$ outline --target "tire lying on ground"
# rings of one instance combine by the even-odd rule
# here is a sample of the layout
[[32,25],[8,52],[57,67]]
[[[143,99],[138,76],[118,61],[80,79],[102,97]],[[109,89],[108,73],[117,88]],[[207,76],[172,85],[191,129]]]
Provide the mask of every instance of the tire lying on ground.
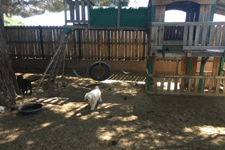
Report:
[[[94,80],[101,81],[108,79],[110,75],[111,71],[111,70],[108,64],[104,62],[95,62],[94,65],[93,63],[89,69],[89,73],[90,77]],[[104,74],[100,75],[100,74],[99,70],[95,70],[99,68],[100,66],[102,71],[102,69],[104,70]]]

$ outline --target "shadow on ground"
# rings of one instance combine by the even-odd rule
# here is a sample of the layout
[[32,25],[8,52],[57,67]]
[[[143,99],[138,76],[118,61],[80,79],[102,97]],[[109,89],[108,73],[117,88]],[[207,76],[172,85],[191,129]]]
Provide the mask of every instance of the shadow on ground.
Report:
[[[224,98],[206,97],[181,96],[149,95],[145,93],[144,85],[133,82],[99,82],[84,78],[82,79],[68,76],[64,79],[58,79],[55,85],[51,84],[47,88],[41,87],[35,96],[24,96],[23,99],[18,101],[18,105],[28,102],[38,102],[44,104],[44,109],[36,115],[24,116],[15,111],[6,110],[5,114],[0,115],[0,147],[5,150],[34,149],[49,149],[77,149],[81,150],[96,149],[138,149],[142,150],[149,149],[157,150],[166,149],[202,149],[206,150],[217,149],[224,149],[225,145],[225,105]],[[91,90],[98,85],[102,91],[103,103],[99,103],[95,111],[89,111],[90,107],[82,100],[85,93]],[[27,78],[36,77],[32,74],[28,74]],[[38,81],[33,82],[34,89]]]

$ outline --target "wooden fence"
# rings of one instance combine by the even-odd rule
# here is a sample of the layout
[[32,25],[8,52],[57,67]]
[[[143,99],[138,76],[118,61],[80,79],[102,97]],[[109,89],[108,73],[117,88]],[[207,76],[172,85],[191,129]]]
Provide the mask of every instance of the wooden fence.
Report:
[[[146,58],[148,47],[147,36],[146,31],[134,31],[102,30],[74,30],[74,32],[70,35],[66,51],[66,58],[68,59],[81,58],[79,59],[106,60],[116,60],[120,59],[127,60],[145,60]],[[58,45],[59,40],[64,27],[46,27],[36,26],[34,27],[5,27],[6,35],[9,46],[10,53],[14,58],[33,59],[48,58],[52,57]]]
[[[225,87],[224,89],[225,81],[225,77],[219,76],[191,76],[173,75],[149,75],[149,77],[153,77],[154,83],[151,87],[151,92],[155,92],[165,94],[180,94],[185,95],[183,94],[190,95],[197,95],[220,96],[224,96],[225,94]],[[206,84],[207,81],[210,84]]]

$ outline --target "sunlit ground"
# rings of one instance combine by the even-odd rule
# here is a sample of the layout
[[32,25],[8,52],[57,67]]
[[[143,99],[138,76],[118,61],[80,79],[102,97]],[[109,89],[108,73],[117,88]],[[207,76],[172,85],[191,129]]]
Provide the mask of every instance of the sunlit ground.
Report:
[[[88,79],[81,79],[74,77],[67,77],[63,80],[58,78],[55,86],[52,85],[47,88],[41,87],[35,96],[26,96],[22,99],[17,101],[19,105],[29,102],[38,102],[43,104],[44,108],[40,113],[28,116],[24,116],[15,111],[8,110],[2,115],[0,115],[0,147],[5,150],[10,149],[105,149],[179,149],[224,149],[225,145],[224,106],[225,105],[224,98],[164,96],[149,95],[145,93],[143,82],[125,82],[111,81],[99,82]],[[99,103],[95,111],[89,111],[90,107],[83,100],[84,94],[93,89],[97,84],[102,91],[103,103]],[[32,74],[25,74],[26,78],[36,77]],[[32,85],[37,85],[37,80]]]

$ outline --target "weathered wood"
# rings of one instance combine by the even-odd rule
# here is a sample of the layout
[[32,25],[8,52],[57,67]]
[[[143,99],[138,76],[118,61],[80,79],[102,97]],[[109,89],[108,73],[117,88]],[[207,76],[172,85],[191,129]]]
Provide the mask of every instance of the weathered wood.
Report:
[[81,1],[81,7],[82,17],[82,21],[83,21],[87,20],[85,18],[85,13],[86,13],[85,9],[85,5],[84,1]]
[[220,81],[222,80],[218,79],[217,78],[216,85],[216,93],[219,93],[220,87]]
[[179,81],[179,78],[175,78],[174,80],[175,86],[174,87],[174,91],[177,91],[177,85]]
[[90,15],[91,17],[90,12],[91,6],[89,0],[87,3],[88,17],[88,28],[89,30],[91,26],[90,25]]
[[[198,46],[199,42],[200,33],[201,29],[201,26],[197,26],[196,28],[195,41],[194,45],[197,46]],[[189,38],[189,40],[190,40],[190,39]]]
[[198,93],[199,80],[199,79],[196,78],[195,80],[195,84],[194,93]]
[[218,25],[217,28],[216,38],[216,42],[215,46],[220,46],[221,44],[220,45],[221,33],[221,25]]
[[[213,64],[212,72],[212,76],[218,76],[219,74],[220,66],[221,62],[221,58],[217,57],[214,57]],[[216,79],[213,84],[213,88],[215,88],[217,83],[216,84]]]
[[225,46],[225,26],[223,26],[222,41],[221,46]]
[[211,25],[210,28],[210,32],[209,45],[212,46],[216,46],[214,45],[214,41],[215,37],[214,39],[215,31],[215,25]]
[[79,1],[75,1],[76,13],[76,22],[78,22],[79,25],[79,22],[78,21],[80,21],[80,6],[79,8],[80,4],[79,6]]
[[[169,4],[174,2],[178,2],[185,1],[185,2],[188,0],[152,0],[152,5],[164,5]],[[191,1],[199,4],[216,4],[216,0],[193,0]]]
[[165,95],[174,95],[185,96],[183,95],[192,96],[201,96],[210,97],[208,96],[216,97],[214,96],[220,97],[224,97],[225,95],[225,94],[222,94],[218,93],[220,94],[208,93],[190,93],[184,92],[186,93],[172,92],[156,92],[148,91],[147,94],[151,94],[152,96],[152,94]]
[[[73,3],[69,6],[70,8],[70,20],[75,20],[74,11],[74,3]],[[66,18],[66,26],[68,21]]]
[[189,79],[188,87],[187,92],[190,93],[192,88],[192,79]]
[[164,78],[161,78],[160,83],[161,81],[161,85],[160,90],[161,92],[164,91]]
[[183,46],[187,46],[188,32],[188,26],[185,26],[184,28],[183,41]]
[[167,91],[170,92],[171,90],[171,82],[172,78],[168,78],[168,86]]
[[157,84],[158,78],[154,78],[154,87],[153,91],[157,91]]
[[207,44],[206,40],[208,36],[207,34],[209,30],[208,26],[204,26],[203,29],[202,42],[201,46],[202,44],[202,46],[206,46],[206,42]]
[[209,49],[213,50],[216,50],[225,49],[225,46],[185,46],[184,45],[183,50],[193,50],[191,51],[198,50],[211,50]]
[[225,22],[217,22],[205,21],[203,22],[152,22],[152,27],[167,26],[207,26],[224,25],[225,23]]
[[211,79],[210,78],[209,87],[209,91],[208,89],[209,93],[212,93],[213,91],[212,92],[213,82],[215,80]]
[[225,80],[223,80],[223,94],[225,94]]
[[40,86],[44,78],[47,73],[47,72],[51,66],[55,58],[58,54],[61,49],[62,46],[64,41],[65,35],[62,35],[62,36],[59,43],[60,43],[59,46],[56,51],[51,60],[46,68],[45,72],[43,74],[42,78],[41,78],[39,83],[36,88],[35,91],[36,92]]
[[184,92],[186,83],[186,78],[182,78],[182,82],[180,88],[180,92]]
[[192,46],[193,40],[193,36],[194,26],[190,26],[189,31],[189,37],[188,42],[188,46]]

